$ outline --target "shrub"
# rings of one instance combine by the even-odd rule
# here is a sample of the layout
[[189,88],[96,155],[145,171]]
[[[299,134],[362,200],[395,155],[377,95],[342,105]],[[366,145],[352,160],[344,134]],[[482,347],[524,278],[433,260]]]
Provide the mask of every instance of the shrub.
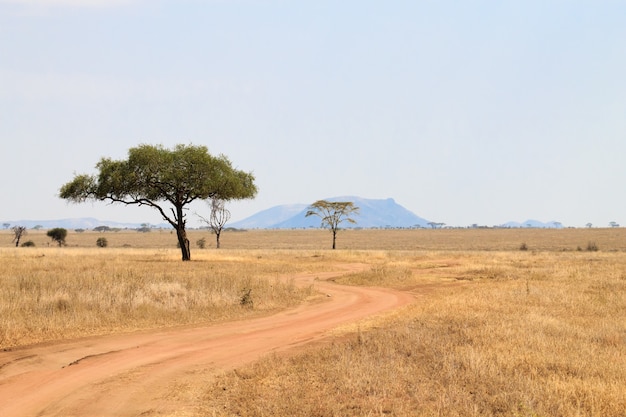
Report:
[[596,243],[594,242],[588,242],[586,250],[589,251],[598,251],[599,249]]
[[243,293],[240,299],[240,304],[242,307],[253,308],[254,303],[251,294],[252,289],[250,288],[244,288],[242,292]]
[[528,247],[526,243],[522,243],[519,248],[520,251],[527,251],[528,249]]
[[27,241],[21,244],[22,247],[34,247],[35,245],[35,244],[32,240],[28,240],[30,241]]
[[101,237],[97,239],[96,244],[99,247],[103,248],[108,246],[108,242],[106,238],[102,237]]
[[204,237],[196,241],[197,246],[201,249],[205,249],[206,245],[206,237],[205,239]]

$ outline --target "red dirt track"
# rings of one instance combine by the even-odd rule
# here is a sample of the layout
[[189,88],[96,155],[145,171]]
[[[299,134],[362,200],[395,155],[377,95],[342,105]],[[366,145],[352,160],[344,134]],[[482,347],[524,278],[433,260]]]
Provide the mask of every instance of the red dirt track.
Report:
[[302,285],[314,284],[316,289],[329,295],[323,302],[307,303],[297,308],[266,317],[201,327],[170,329],[43,344],[0,352],[0,417],[61,416],[65,417],[80,416],[97,417],[116,416],[182,416],[192,414],[195,398],[181,398],[187,386],[198,385],[209,373],[234,368],[253,361],[270,352],[280,352],[327,336],[330,330],[340,325],[408,304],[414,299],[410,294],[387,289],[341,286],[325,280],[347,273],[365,269],[365,265],[343,265],[341,271],[295,276],[295,281]]

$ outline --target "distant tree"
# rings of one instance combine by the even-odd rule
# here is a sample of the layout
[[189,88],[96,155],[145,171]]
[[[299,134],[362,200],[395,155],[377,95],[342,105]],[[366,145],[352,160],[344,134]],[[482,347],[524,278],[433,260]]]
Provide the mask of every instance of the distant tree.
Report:
[[111,231],[111,229],[110,227],[105,225],[101,225],[101,226],[94,227],[93,230],[99,232],[104,232]]
[[560,228],[562,227],[562,223],[557,221],[553,221],[555,222],[552,222],[555,228]]
[[12,229],[14,236],[12,242],[14,242],[16,247],[20,246],[19,245],[20,240],[23,236],[27,234],[26,227],[22,226],[13,226]]
[[96,166],[99,172],[98,176],[88,175],[78,175],[70,182],[61,187],[60,197],[73,202],[81,202],[92,200],[151,207],[159,212],[163,219],[175,228],[183,262],[191,259],[189,242],[186,231],[186,212],[189,204],[199,199],[216,198],[227,200],[253,198],[257,191],[253,175],[233,168],[228,158],[222,155],[216,157],[209,154],[206,146],[183,145],[179,144],[172,149],[166,149],[162,146],[142,145],[128,150],[128,159],[115,161],[108,158],[102,158]]
[[208,227],[216,236],[216,248],[220,249],[220,236],[226,224],[231,219],[231,213],[225,206],[225,200],[214,198],[207,201],[210,208],[210,214],[208,219],[196,214],[202,221],[206,223]]
[[146,233],[151,231],[151,228],[149,223],[142,223],[139,228],[135,229],[139,232]]
[[324,200],[319,200],[308,207],[308,210],[304,216],[307,217],[314,215],[321,218],[321,227],[330,229],[333,236],[332,245],[332,249],[336,249],[336,236],[339,229],[339,225],[344,221],[354,224],[357,222],[349,216],[359,213],[359,207],[355,206],[353,202],[332,202]]
[[616,228],[614,227],[619,227],[619,224],[617,222],[613,221],[612,221],[609,223],[610,227]]
[[49,237],[55,242],[60,246],[58,247],[65,245],[65,241],[67,234],[67,230],[63,228],[55,228],[48,230],[47,235]]
[[11,224],[9,223],[3,223],[3,227],[6,229],[8,229]]
[[32,228],[35,230],[39,230],[44,227],[41,225],[36,225]]
[[446,223],[436,222],[428,222],[428,226],[429,224],[433,229],[442,228],[445,224]]
[[588,228],[590,228],[594,225],[593,224],[589,222],[589,223],[586,224],[587,229]]

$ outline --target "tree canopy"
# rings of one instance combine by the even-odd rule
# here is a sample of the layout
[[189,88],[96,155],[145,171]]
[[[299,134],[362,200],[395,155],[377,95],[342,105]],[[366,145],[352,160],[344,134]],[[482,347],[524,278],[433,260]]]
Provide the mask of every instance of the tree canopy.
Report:
[[253,174],[235,169],[225,155],[212,156],[205,146],[186,145],[180,144],[171,149],[167,149],[160,145],[150,145],[144,144],[128,150],[128,158],[124,160],[115,160],[103,157],[96,165],[98,175],[79,174],[60,188],[60,197],[69,201],[79,203],[91,200],[152,207],[176,230],[183,260],[190,260],[189,242],[186,236],[186,207],[196,200],[218,198],[226,201],[240,199],[253,198],[257,191]]
[[321,226],[330,229],[333,235],[332,249],[336,249],[336,235],[340,224],[344,221],[355,224],[357,222],[349,216],[359,213],[359,207],[355,206],[353,202],[333,202],[325,200],[319,200],[309,206],[305,216],[307,217],[314,215],[320,217],[322,221]]
[[65,244],[65,240],[67,236],[67,230],[64,228],[54,228],[49,230],[48,229],[47,236],[49,237],[60,246],[64,246]]

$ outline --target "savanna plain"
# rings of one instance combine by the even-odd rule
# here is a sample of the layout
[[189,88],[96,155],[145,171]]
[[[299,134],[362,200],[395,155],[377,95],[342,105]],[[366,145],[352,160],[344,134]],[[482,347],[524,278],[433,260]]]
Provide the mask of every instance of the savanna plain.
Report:
[[[362,265],[366,267],[332,279],[338,284],[392,288],[413,295],[414,301],[400,309],[339,327],[317,342],[266,356],[250,364],[205,375],[191,383],[171,387],[171,394],[187,400],[186,416],[626,416],[626,228],[545,230],[533,229],[345,230],[338,232],[337,250],[329,250],[332,235],[325,230],[226,231],[221,238],[222,248],[214,249],[214,236],[202,230],[191,230],[192,261],[182,263],[174,234],[169,231],[69,232],[64,247],[56,247],[42,231],[30,231],[21,240],[34,242],[35,247],[13,247],[11,231],[0,231],[0,348],[4,351],[69,339],[203,325],[265,316],[306,303],[325,302],[313,285],[302,287],[288,278],[297,274],[333,271],[342,265]],[[107,247],[95,246],[101,236],[107,239]]]

